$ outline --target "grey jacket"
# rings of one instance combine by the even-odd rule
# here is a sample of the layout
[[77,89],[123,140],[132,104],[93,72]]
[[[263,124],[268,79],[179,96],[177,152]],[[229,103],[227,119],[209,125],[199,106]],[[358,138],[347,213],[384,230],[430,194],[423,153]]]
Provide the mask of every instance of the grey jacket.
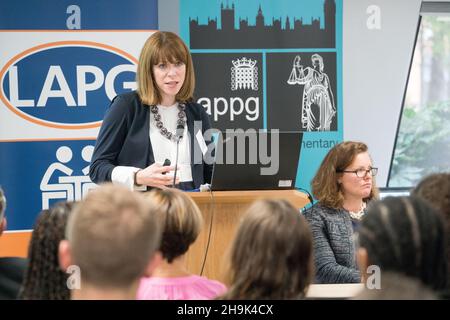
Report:
[[313,237],[315,267],[316,271],[316,283],[355,283],[360,282],[360,274],[357,267],[355,256],[355,250],[353,240],[353,231],[352,222],[349,213],[343,209],[335,209],[316,204],[304,212],[305,217],[310,225]]

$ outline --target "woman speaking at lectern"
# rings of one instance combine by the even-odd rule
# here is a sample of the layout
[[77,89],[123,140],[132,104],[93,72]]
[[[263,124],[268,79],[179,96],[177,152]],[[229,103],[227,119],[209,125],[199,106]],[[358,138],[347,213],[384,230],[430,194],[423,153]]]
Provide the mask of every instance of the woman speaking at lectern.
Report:
[[[119,183],[138,190],[146,190],[153,187],[163,188],[173,184],[173,174],[165,174],[174,170],[177,162],[177,187],[184,190],[196,189],[202,184],[211,182],[212,165],[204,162],[205,147],[211,142],[204,140],[203,134],[210,128],[209,117],[201,105],[192,101],[195,82],[192,58],[187,47],[175,33],[159,31],[152,34],[147,40],[141,52],[137,72],[137,90],[119,95],[114,98],[107,112],[98,136],[90,168],[90,177],[94,183],[108,182]],[[170,166],[162,166],[166,159],[170,161]]]

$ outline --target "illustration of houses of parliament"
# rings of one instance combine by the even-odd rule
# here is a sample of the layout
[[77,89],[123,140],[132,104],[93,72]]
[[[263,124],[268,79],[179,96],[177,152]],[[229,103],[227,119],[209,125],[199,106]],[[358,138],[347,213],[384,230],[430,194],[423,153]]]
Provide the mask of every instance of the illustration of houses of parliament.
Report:
[[313,19],[311,24],[307,24],[303,23],[303,19],[295,19],[291,22],[286,16],[284,28],[282,26],[281,17],[277,19],[272,18],[272,23],[267,26],[260,4],[256,17],[256,25],[249,25],[248,18],[244,19],[239,18],[239,29],[235,29],[235,8],[234,3],[230,6],[221,4],[221,29],[218,29],[216,16],[213,20],[208,16],[208,25],[200,25],[197,19],[189,18],[190,36],[190,45],[191,49],[202,49],[206,48],[217,49],[248,48],[335,48],[336,7],[335,0],[325,0],[324,5],[324,28],[321,28],[321,23],[319,18]]

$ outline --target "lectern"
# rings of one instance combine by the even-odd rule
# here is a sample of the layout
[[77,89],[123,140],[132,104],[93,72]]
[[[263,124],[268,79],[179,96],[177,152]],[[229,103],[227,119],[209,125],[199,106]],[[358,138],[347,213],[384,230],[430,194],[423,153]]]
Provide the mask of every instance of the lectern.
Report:
[[197,192],[188,193],[200,208],[204,219],[204,224],[203,229],[196,241],[190,248],[186,256],[187,269],[194,274],[202,275],[215,280],[224,281],[223,276],[224,267],[227,257],[227,251],[232,240],[240,219],[250,204],[259,199],[284,199],[288,201],[295,207],[300,209],[309,203],[307,195],[296,190],[257,190],[253,191],[231,191]]

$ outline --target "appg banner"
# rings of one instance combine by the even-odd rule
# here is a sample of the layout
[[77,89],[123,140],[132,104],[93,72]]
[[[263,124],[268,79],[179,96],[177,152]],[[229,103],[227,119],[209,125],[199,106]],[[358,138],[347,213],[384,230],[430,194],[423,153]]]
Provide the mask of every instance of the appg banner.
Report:
[[229,129],[278,129],[282,131],[303,131],[303,138],[297,177],[296,186],[310,190],[310,182],[323,158],[330,148],[343,140],[342,108],[342,0],[244,0],[240,1],[180,0],[180,33],[192,51],[196,76],[196,101],[203,105],[210,116],[213,126],[222,131]]

